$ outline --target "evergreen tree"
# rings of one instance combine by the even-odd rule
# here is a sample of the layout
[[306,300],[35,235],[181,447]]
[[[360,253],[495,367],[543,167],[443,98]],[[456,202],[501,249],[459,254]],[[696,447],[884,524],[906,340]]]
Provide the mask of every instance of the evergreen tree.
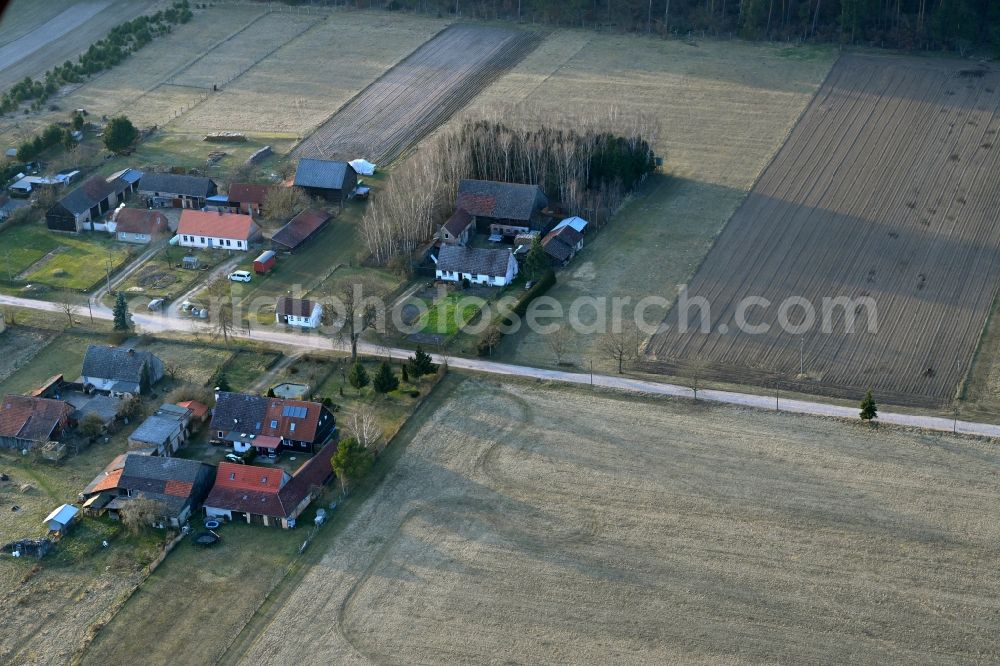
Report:
[[352,386],[360,391],[363,388],[369,384],[369,375],[360,361],[356,361],[351,367],[348,374],[348,381]]
[[219,391],[224,392],[230,392],[231,388],[225,375],[221,371],[221,367],[219,372],[218,372],[215,384]]
[[121,153],[133,145],[137,140],[139,136],[139,132],[128,118],[124,116],[119,116],[111,119],[104,131],[104,142],[107,149],[112,152],[117,153]]
[[409,383],[409,376],[406,363],[404,363],[401,368],[401,378],[403,382]]
[[537,281],[549,268],[550,263],[539,238],[535,237],[524,261],[523,270],[527,279],[531,281]]
[[384,361],[380,366],[373,380],[373,388],[379,393],[385,394],[398,388],[399,384],[399,380],[393,372],[389,363]]
[[432,374],[435,370],[433,362],[430,355],[423,351],[421,346],[417,346],[414,356],[409,358],[409,372],[413,377],[418,378],[424,375]]
[[114,330],[119,331],[127,331],[130,327],[130,315],[128,309],[128,305],[124,293],[119,291],[117,294],[115,304],[113,309],[114,323]]
[[877,406],[873,398],[872,392],[869,389],[860,405],[860,417],[862,420],[870,422],[877,417]]
[[372,453],[362,445],[354,437],[341,440],[338,444],[337,451],[331,459],[331,465],[341,482],[342,486],[346,489],[350,483],[364,477],[372,467],[373,461]]

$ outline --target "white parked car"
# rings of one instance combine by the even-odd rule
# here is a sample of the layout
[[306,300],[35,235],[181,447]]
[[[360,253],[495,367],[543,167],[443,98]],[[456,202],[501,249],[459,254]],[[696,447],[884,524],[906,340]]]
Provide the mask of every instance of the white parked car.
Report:
[[247,283],[251,282],[252,278],[252,274],[248,271],[243,270],[239,270],[229,274],[228,278],[232,281],[243,282]]

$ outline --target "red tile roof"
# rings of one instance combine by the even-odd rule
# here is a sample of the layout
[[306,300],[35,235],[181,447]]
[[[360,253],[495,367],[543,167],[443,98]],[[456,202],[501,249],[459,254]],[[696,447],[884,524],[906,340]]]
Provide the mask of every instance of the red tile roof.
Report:
[[270,468],[222,462],[218,468],[216,483],[216,487],[241,490],[249,490],[276,493],[281,488],[283,479],[283,470],[276,468]]
[[193,483],[174,480],[167,480],[164,487],[164,494],[181,497],[188,497],[193,489]]
[[10,394],[5,396],[0,406],[0,437],[16,438],[31,441],[47,441],[55,429],[66,427],[70,416],[74,410],[72,406],[62,401],[36,397]]
[[125,208],[118,212],[115,219],[117,224],[116,231],[121,232],[152,235],[165,233],[169,230],[167,217],[161,212],[135,208]]
[[209,212],[190,209],[184,209],[181,214],[180,220],[177,231],[178,234],[248,241],[257,233],[257,226],[249,215],[230,213]]
[[266,184],[238,183],[234,183],[229,187],[228,196],[229,203],[247,203],[262,204],[274,186]]
[[209,410],[208,406],[196,401],[189,401],[191,400],[177,403],[178,406],[191,410],[193,416],[197,419],[204,419],[207,415]]
[[88,487],[88,491],[92,493],[105,491],[117,488],[123,469],[120,468],[106,473],[106,475],[94,484]]

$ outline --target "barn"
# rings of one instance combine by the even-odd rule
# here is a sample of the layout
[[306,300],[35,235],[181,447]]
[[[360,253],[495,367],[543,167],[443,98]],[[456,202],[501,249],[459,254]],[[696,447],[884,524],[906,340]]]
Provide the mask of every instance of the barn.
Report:
[[302,188],[311,196],[315,196],[334,202],[341,203],[351,195],[357,184],[357,174],[354,169],[349,163],[342,161],[304,158],[299,161],[295,176],[294,185]]

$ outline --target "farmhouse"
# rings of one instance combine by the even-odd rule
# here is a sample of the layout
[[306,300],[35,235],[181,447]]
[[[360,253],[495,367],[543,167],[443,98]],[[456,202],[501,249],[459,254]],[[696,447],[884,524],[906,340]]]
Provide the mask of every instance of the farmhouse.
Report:
[[313,329],[317,328],[322,321],[323,309],[322,305],[306,299],[299,299],[287,297],[278,297],[275,312],[276,323]]
[[113,518],[118,518],[120,510],[131,500],[141,498],[152,500],[162,507],[163,514],[154,521],[178,527],[189,519],[192,513],[198,509],[211,488],[215,469],[210,465],[196,461],[179,458],[156,457],[130,452],[118,456],[85,487],[80,496],[85,512],[92,515],[100,515],[107,513]]
[[297,518],[308,506],[318,492],[333,476],[331,461],[338,445],[332,440],[291,475],[281,469],[226,463],[219,464],[213,489],[205,501],[206,516],[210,517],[285,528],[294,528]]
[[583,235],[571,226],[567,225],[554,229],[545,236],[542,241],[542,247],[552,263],[561,266],[566,266],[583,246]]
[[302,158],[298,163],[294,181],[294,185],[303,188],[309,195],[340,203],[350,196],[357,184],[357,173],[347,162],[309,158]]
[[60,400],[11,394],[5,396],[0,406],[0,448],[20,450],[25,449],[29,450],[52,441],[58,441],[71,424],[71,417],[74,410],[72,406]]
[[237,212],[254,216],[262,214],[264,201],[272,190],[274,186],[265,184],[235,183],[229,187],[227,199],[230,209]]
[[181,215],[177,230],[180,245],[185,247],[202,248],[214,248],[247,251],[251,243],[261,237],[260,229],[249,215],[191,210],[184,210]]
[[90,345],[87,349],[84,359],[81,377],[79,383],[98,391],[115,395],[137,395],[147,392],[150,387],[162,379],[164,372],[162,361],[150,352],[126,348]]
[[549,220],[541,214],[548,202],[543,192],[537,185],[518,184],[466,179],[460,182],[456,204],[457,208],[467,211],[474,219],[478,228],[482,231],[488,230],[492,237],[511,239],[519,233],[533,230],[544,232]]
[[331,215],[323,210],[309,209],[299,213],[287,224],[274,233],[271,239],[273,245],[280,249],[292,251],[312,237],[329,221]]
[[440,230],[439,237],[442,243],[452,245],[459,245],[463,246],[467,244],[474,229],[474,218],[468,212],[463,209],[457,209],[453,215],[443,224]]
[[216,404],[210,426],[213,432],[213,441],[224,444],[232,445],[235,451],[243,453],[255,447],[259,455],[275,458],[281,450],[290,449],[312,453],[329,439],[335,431],[335,418],[330,410],[320,403],[227,392],[219,392],[216,397]]
[[166,216],[161,212],[144,209],[132,208],[123,208],[116,210],[111,226],[117,241],[144,244],[149,244],[152,240],[169,232],[169,225]]
[[455,245],[445,245],[441,249],[436,261],[435,276],[440,280],[458,282],[466,279],[469,283],[496,286],[504,286],[510,284],[518,272],[518,265],[510,249],[492,249],[472,248]]
[[193,209],[200,209],[205,205],[207,197],[217,194],[217,186],[215,182],[206,177],[177,174],[152,172],[143,174],[139,181],[138,190],[149,202],[153,206]]
[[111,178],[105,179],[99,176],[94,176],[64,197],[46,212],[46,222],[49,229],[53,231],[76,233],[87,230],[92,231],[107,231],[107,225],[102,218],[116,205],[124,202],[130,190],[129,184],[119,178]]
[[171,456],[186,442],[190,432],[190,424],[193,412],[189,409],[175,404],[164,404],[152,415],[147,418],[128,438],[129,450],[149,455],[164,456]]

